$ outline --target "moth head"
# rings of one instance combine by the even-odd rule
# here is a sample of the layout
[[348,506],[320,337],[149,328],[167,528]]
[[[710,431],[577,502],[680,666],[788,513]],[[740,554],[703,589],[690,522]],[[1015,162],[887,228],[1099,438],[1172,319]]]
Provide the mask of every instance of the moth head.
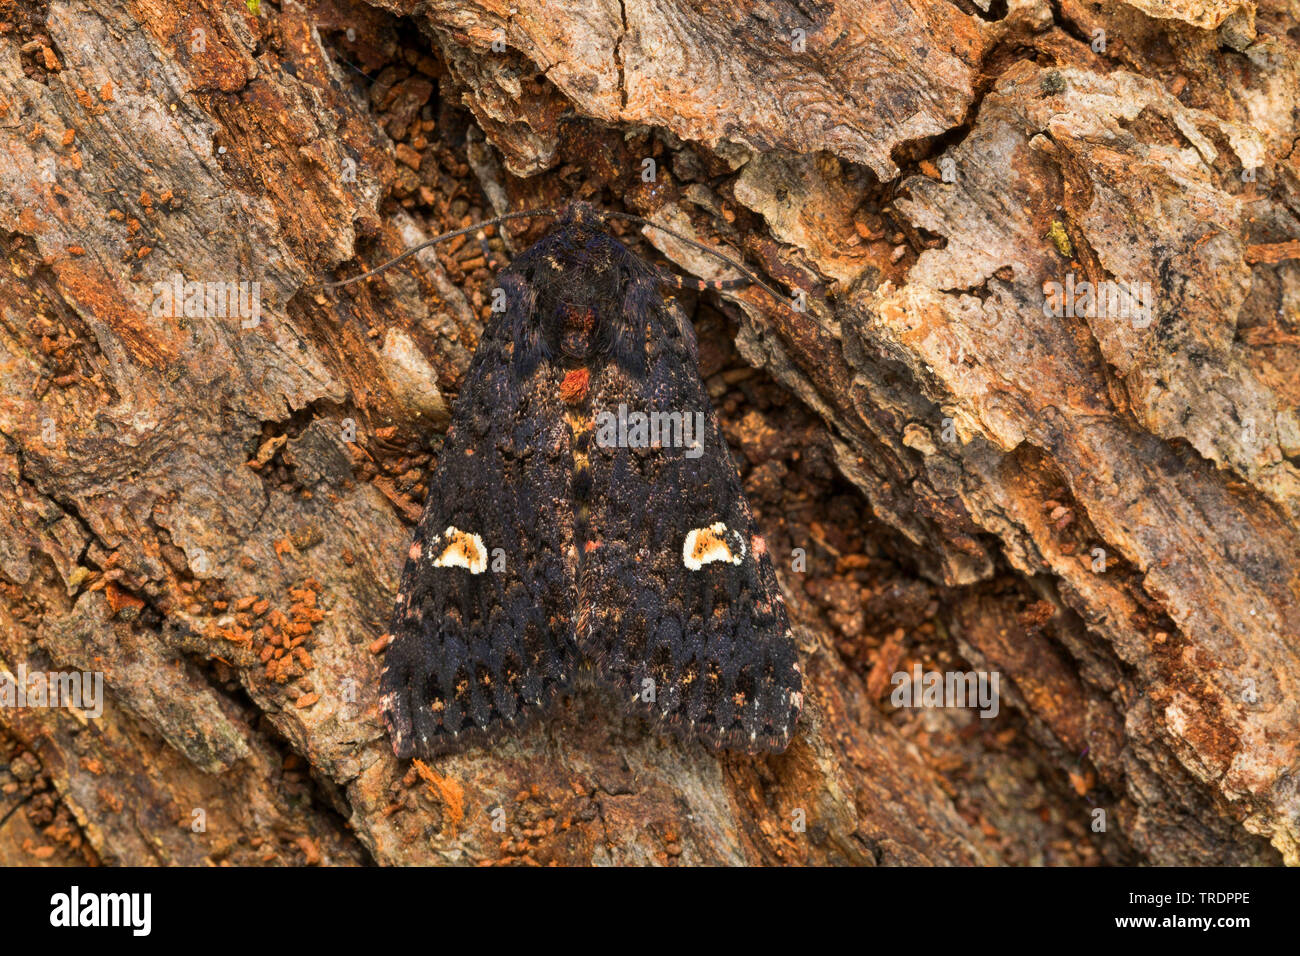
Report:
[[595,227],[599,227],[606,219],[595,205],[582,200],[573,200],[567,204],[559,218],[559,223]]
[[[628,341],[628,324],[637,324],[628,313],[628,291],[636,276],[636,265],[630,253],[598,224],[578,219],[564,223],[536,246],[537,252],[529,264],[529,278],[535,294],[535,320],[547,356],[586,364],[610,357],[621,358]],[[636,335],[631,338],[640,343],[644,336]]]

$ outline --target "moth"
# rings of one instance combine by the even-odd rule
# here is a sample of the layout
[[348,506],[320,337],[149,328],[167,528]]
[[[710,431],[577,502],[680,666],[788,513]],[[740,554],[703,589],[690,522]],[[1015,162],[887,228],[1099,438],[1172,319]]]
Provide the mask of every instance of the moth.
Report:
[[[458,399],[402,574],[381,681],[382,709],[397,757],[430,757],[492,739],[537,717],[587,673],[612,691],[628,710],[671,732],[718,748],[777,753],[788,747],[802,703],[802,678],[781,592],[698,368],[695,331],[666,290],[683,282],[636,256],[606,229],[609,218],[645,220],[575,202],[556,214],[557,225],[498,274],[497,308],[482,334]],[[424,243],[379,268],[333,285],[360,280],[442,238],[469,233],[470,227]],[[727,256],[672,233],[742,269]]]

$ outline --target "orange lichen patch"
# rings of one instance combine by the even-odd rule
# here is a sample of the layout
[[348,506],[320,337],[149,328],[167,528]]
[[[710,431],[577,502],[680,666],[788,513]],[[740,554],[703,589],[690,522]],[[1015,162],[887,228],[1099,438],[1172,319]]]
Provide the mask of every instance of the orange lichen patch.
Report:
[[18,214],[19,228],[25,235],[38,236],[49,230],[51,222],[47,216],[39,215],[34,209],[24,207]]
[[304,864],[310,866],[315,866],[321,864],[322,856],[315,842],[308,836],[304,834],[295,841],[297,845],[302,851],[304,855]]
[[97,115],[107,111],[107,108],[95,102],[88,91],[81,89],[75,89],[75,95],[79,104],[82,108],[92,115]]
[[413,768],[426,785],[431,796],[437,796],[448,812],[449,821],[454,829],[458,828],[464,817],[464,791],[462,786],[449,778],[441,777],[419,759],[414,759]]
[[103,84],[98,92],[101,101],[106,102],[112,102],[114,98],[113,91],[113,84],[111,80]]
[[294,601],[309,606],[314,606],[316,602],[316,592],[305,587],[297,589],[291,588],[289,592]]
[[1290,240],[1282,242],[1267,244],[1253,244],[1248,246],[1245,252],[1245,259],[1247,263],[1275,263],[1291,259],[1300,259],[1300,240]]
[[567,404],[575,404],[585,399],[589,387],[590,373],[586,367],[574,369],[567,373],[560,386],[560,397]]
[[[289,595],[293,601],[286,612],[272,607],[269,599],[256,596],[244,596],[231,602],[213,601],[213,610],[222,610],[228,605],[232,614],[219,622],[209,622],[207,630],[208,635],[245,647],[253,658],[265,665],[267,679],[279,684],[286,684],[315,668],[314,661],[306,645],[313,635],[315,625],[324,619],[325,613],[315,605],[321,585],[312,578],[307,578],[300,587],[290,588]],[[310,706],[303,703],[301,695],[295,699],[299,706]],[[308,686],[299,689],[308,694],[313,690]]]
[[124,808],[124,803],[120,796],[107,786],[102,786],[96,789],[96,793],[102,805],[114,812],[119,812]]
[[236,644],[243,644],[251,646],[253,643],[254,637],[251,632],[238,626],[233,626],[225,628],[219,627],[215,630],[216,636]]
[[1072,787],[1080,797],[1086,797],[1090,791],[1094,788],[1096,781],[1096,775],[1089,769],[1082,772],[1072,770],[1068,772],[1068,777]]
[[284,554],[294,550],[291,540],[287,536],[275,542],[273,546],[277,557],[282,557]]
[[[535,785],[517,793],[514,798],[515,810],[510,813],[511,827],[509,833],[503,836],[499,844],[501,856],[494,861],[484,861],[490,865],[521,864],[533,866],[556,865],[558,861],[553,857],[556,835],[575,828],[575,819],[564,791],[552,795]],[[573,796],[583,803],[591,797],[591,788],[576,780],[571,783]]]
[[114,615],[119,615],[126,619],[130,619],[137,615],[145,607],[145,602],[137,596],[121,589],[113,583],[108,583],[105,588],[105,596]]
[[179,358],[181,350],[176,330],[151,318],[146,312],[140,311],[123,299],[116,287],[100,269],[88,260],[70,258],[54,266],[68,298],[76,302],[87,312],[95,315],[111,328],[138,363],[158,370]]
[[313,705],[319,701],[319,694],[314,692],[301,695],[295,702],[295,706],[300,709],[304,709]]

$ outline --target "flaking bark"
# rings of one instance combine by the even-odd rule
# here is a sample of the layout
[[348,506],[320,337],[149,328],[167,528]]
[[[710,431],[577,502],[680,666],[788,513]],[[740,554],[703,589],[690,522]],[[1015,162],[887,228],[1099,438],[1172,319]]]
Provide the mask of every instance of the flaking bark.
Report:
[[[2,861],[135,863],[1300,863],[1300,495],[1298,57],[1294,3],[1060,1],[767,4],[608,0],[536,2],[105,3],[0,3],[0,245],[0,660],[7,669],[102,671],[109,693],[99,719],[64,708],[0,709]],[[552,205],[574,195],[647,216],[741,255],[775,282],[807,291],[807,311],[794,311],[755,290],[685,302],[697,322],[702,368],[797,622],[809,701],[799,737],[779,758],[720,756],[655,736],[601,697],[584,693],[519,738],[424,765],[395,761],[377,712],[377,673],[397,576],[457,389],[488,308],[492,279],[473,240],[450,244],[367,285],[327,294],[320,279],[375,263],[430,235],[509,208]],[[891,676],[914,668],[1000,673],[1002,711],[989,721],[962,710],[894,710]],[[1150,321],[1045,312],[1046,284],[1074,279],[1151,286]],[[258,281],[258,319],[158,310],[158,284]],[[729,274],[712,259],[654,234],[622,230],[638,249],[708,278]],[[533,222],[507,231],[516,251],[546,228]]]

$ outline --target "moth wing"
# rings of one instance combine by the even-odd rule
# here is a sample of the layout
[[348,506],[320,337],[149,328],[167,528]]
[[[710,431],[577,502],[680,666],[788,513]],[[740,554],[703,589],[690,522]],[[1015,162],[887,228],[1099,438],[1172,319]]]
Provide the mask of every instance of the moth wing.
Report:
[[579,658],[572,631],[577,579],[573,549],[569,433],[563,417],[554,410],[559,373],[544,363],[522,377],[512,359],[515,350],[509,315],[501,315],[485,331],[462,388],[401,579],[381,683],[383,713],[398,757],[431,756],[490,737],[539,713],[573,681]]
[[[645,323],[646,360],[643,378],[612,362],[592,374],[588,407],[592,416],[587,468],[590,476],[589,515],[580,525],[578,644],[629,707],[683,735],[699,737],[714,747],[780,752],[788,745],[802,701],[802,678],[784,604],[763,539],[758,534],[732,458],[698,370],[693,332],[683,313],[660,298],[641,295],[651,314]],[[698,441],[698,447],[635,448],[631,427],[618,435],[620,405],[630,425],[634,412],[676,415],[682,423],[678,438]]]

